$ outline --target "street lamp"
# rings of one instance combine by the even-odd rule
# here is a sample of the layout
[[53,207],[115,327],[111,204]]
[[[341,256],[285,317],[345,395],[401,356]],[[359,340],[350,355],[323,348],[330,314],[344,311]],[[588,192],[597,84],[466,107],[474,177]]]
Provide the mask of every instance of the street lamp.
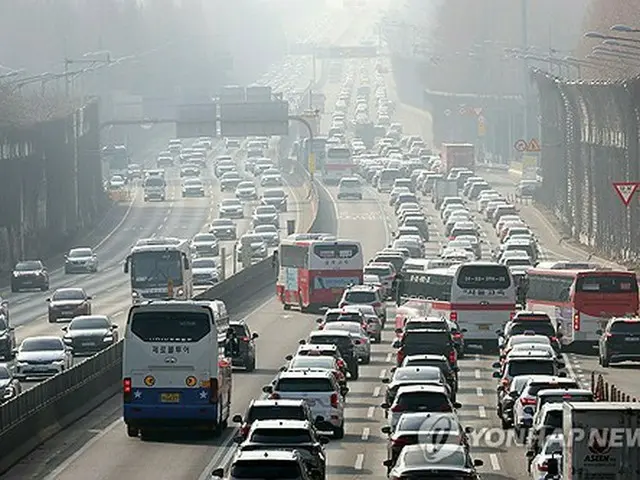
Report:
[[616,40],[608,39],[603,41],[603,44],[609,46],[615,46],[630,49],[636,50],[640,50],[640,46],[631,44],[626,44],[618,41]]
[[640,33],[640,29],[621,24],[617,24],[610,27],[611,32],[612,31],[630,33]]
[[601,46],[597,46],[592,49],[593,52],[605,52],[615,54],[622,56],[626,56],[631,58],[635,58],[640,60],[640,52],[627,51],[618,49],[608,48]]
[[637,62],[640,62],[640,57],[631,57],[618,54],[614,52],[605,51],[601,50],[595,50],[592,55],[611,57],[617,59],[622,62],[635,67],[640,66]]
[[625,42],[640,43],[640,39],[634,39],[616,36],[612,36],[603,34],[598,32],[595,32],[586,32],[584,35],[585,38],[591,38],[605,40],[617,40]]

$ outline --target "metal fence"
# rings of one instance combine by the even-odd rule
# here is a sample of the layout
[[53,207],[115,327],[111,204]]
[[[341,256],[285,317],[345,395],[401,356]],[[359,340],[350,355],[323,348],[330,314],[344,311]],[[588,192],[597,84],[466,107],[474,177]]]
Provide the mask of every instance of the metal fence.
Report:
[[68,240],[81,229],[93,224],[106,206],[101,177],[99,108],[97,102],[91,102],[63,117],[28,126],[0,126],[0,211],[0,271],[9,269],[17,259],[26,257],[41,258],[66,246]]
[[634,182],[640,180],[639,130],[640,126],[640,78],[616,82],[567,82],[537,70],[533,75],[539,91],[542,146],[541,165],[543,179],[539,199],[565,226],[570,235],[595,251],[612,259],[633,266],[640,264],[640,244],[637,240],[640,233],[639,214],[637,196],[627,208],[623,203],[613,187],[613,182]]

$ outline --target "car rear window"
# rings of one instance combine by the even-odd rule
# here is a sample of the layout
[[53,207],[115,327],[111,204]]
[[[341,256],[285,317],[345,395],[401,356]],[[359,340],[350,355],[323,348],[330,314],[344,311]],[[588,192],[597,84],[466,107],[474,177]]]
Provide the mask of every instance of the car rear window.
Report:
[[352,292],[347,292],[345,296],[345,300],[351,303],[363,304],[374,303],[376,300],[376,296],[375,292],[355,291],[350,291]]
[[575,402],[591,402],[595,400],[592,394],[580,394],[578,395],[564,394],[562,395],[551,395],[545,396],[541,399],[540,406],[545,404],[550,403]]
[[534,360],[512,360],[508,362],[507,372],[510,377],[513,377],[521,375],[553,375],[556,373],[553,361],[546,361],[538,358]]
[[278,420],[282,419],[291,420],[308,420],[305,416],[304,411],[300,406],[288,406],[270,405],[268,406],[253,406],[250,410],[248,416],[248,422],[252,422],[256,420]]
[[408,392],[398,396],[396,400],[396,405],[406,411],[421,412],[419,411],[434,412],[447,412],[451,411],[451,405],[447,398],[444,394],[437,392]]
[[539,391],[547,389],[562,388],[580,388],[576,382],[563,382],[562,384],[554,383],[546,382],[548,383],[538,383],[532,384],[528,387],[528,391],[529,395],[533,396],[537,395]]
[[320,336],[313,336],[312,341],[313,344],[336,345],[341,352],[348,350],[353,348],[353,344],[349,338],[345,337],[331,336],[324,335]]
[[298,428],[268,428],[262,429],[258,428],[251,434],[250,441],[260,443],[273,443],[277,444],[286,443],[307,443],[312,441],[309,431]]
[[527,321],[513,325],[509,333],[512,335],[524,334],[526,332],[533,332],[538,335],[543,335],[549,337],[557,335],[554,328],[550,321],[540,320],[542,321],[535,320],[531,321]]
[[471,228],[454,228],[451,233],[451,236],[455,236],[456,237],[466,235],[475,236],[477,235],[477,231]]
[[449,332],[443,331],[418,332],[412,331],[404,336],[404,346],[411,347],[421,345],[429,346],[434,345],[439,345],[446,346],[450,340]]
[[264,460],[241,460],[237,461],[233,464],[230,472],[230,476],[235,479],[255,479],[257,478],[265,480],[292,480],[301,478],[301,473],[297,462],[290,460],[275,460],[268,459]]
[[333,386],[330,380],[326,378],[282,378],[278,380],[276,390],[282,392],[329,392],[334,390]]
[[610,332],[618,334],[640,334],[640,322],[636,321],[624,321],[620,322],[616,322],[611,325]]

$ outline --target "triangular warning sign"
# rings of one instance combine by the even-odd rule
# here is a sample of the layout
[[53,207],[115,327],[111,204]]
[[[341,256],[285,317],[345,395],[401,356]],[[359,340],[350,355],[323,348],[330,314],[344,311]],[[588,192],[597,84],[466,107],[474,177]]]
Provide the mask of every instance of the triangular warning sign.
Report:
[[538,140],[534,138],[533,137],[527,146],[527,152],[540,152],[541,150],[540,144]]
[[613,185],[618,195],[622,201],[625,206],[629,206],[632,200],[632,198],[637,189],[640,184],[637,182],[614,182]]
[[483,109],[479,107],[475,107],[477,108],[474,108],[474,113],[475,111],[476,116],[480,116],[483,111]]

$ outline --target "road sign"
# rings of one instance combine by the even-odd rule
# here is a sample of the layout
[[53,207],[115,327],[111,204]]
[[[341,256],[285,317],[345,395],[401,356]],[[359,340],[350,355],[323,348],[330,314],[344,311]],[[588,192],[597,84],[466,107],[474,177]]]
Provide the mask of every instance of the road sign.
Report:
[[475,107],[477,108],[474,108],[474,112],[476,116],[481,116],[483,109],[479,107]]
[[633,196],[640,185],[640,182],[613,182],[613,186],[624,205],[628,207],[632,200]]
[[528,143],[525,139],[520,139],[515,142],[514,147],[516,151],[521,152],[539,153],[541,150],[540,144],[538,139],[532,138]]
[[541,150],[540,144],[538,139],[534,138],[532,138],[528,144],[527,147],[527,152],[540,152]]
[[478,137],[484,137],[486,134],[486,126],[485,119],[483,116],[479,116],[478,119]]
[[451,111],[450,109],[448,109],[444,110],[445,117],[446,116],[450,116],[452,112]]
[[259,136],[282,135],[287,135],[289,130],[289,102],[277,100],[279,101],[248,103],[222,104],[220,114],[221,132],[222,136],[235,137]]
[[519,152],[523,152],[527,151],[528,145],[528,144],[525,140],[521,139],[520,139],[515,142],[514,146],[515,150]]
[[213,137],[217,136],[217,104],[213,102],[208,103],[188,104],[179,105],[177,111],[176,132],[177,138],[197,138],[202,136]]
[[462,115],[466,115],[467,113],[467,107],[465,105],[461,105],[459,108],[459,114]]

